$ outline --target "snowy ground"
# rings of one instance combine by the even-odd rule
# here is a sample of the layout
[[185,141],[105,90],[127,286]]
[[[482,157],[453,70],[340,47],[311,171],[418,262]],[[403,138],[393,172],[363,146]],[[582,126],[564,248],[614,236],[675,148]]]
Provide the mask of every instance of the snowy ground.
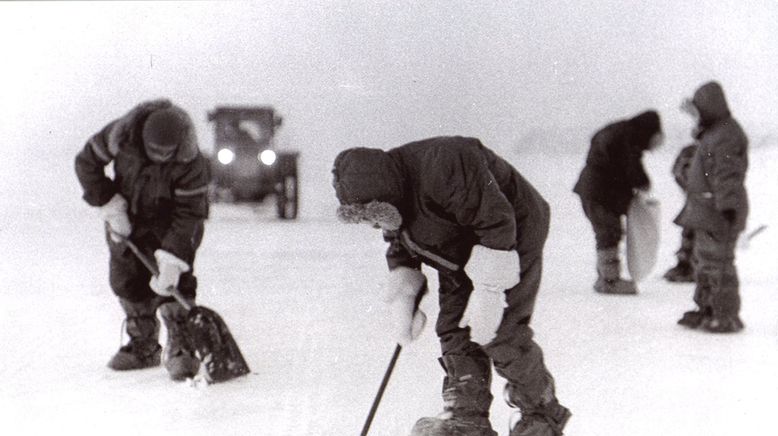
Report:
[[[2,289],[0,293],[0,340],[4,351],[0,366],[0,429],[6,435],[62,434],[315,435],[358,435],[393,349],[377,295],[384,274],[383,245],[379,233],[365,226],[344,226],[332,219],[333,199],[325,164],[303,177],[303,216],[293,224],[276,220],[270,207],[215,206],[196,265],[201,285],[200,303],[217,310],[227,321],[254,372],[241,380],[205,387],[171,382],[162,368],[129,373],[111,373],[104,365],[120,343],[121,312],[107,286],[107,254],[98,220],[79,199],[75,188],[64,189],[70,196],[54,206],[29,202],[19,211],[4,210],[0,233]],[[662,435],[671,436],[762,434],[774,425],[774,406],[778,391],[778,308],[775,246],[778,242],[775,174],[778,170],[778,144],[753,149],[748,184],[753,207],[750,229],[764,223],[772,226],[738,254],[745,331],[738,335],[718,336],[683,330],[674,321],[691,306],[692,285],[666,284],[660,274],[672,265],[680,234],[671,221],[683,200],[668,171],[677,149],[672,146],[646,159],[663,211],[663,237],[657,269],[641,286],[638,297],[608,297],[594,294],[590,287],[595,279],[593,237],[576,198],[570,191],[583,161],[583,154],[505,155],[550,201],[554,215],[546,257],[546,271],[533,323],[557,383],[559,399],[574,412],[565,434],[576,436]],[[441,411],[437,340],[429,327],[419,341],[404,350],[372,427],[371,435],[406,435],[417,418]],[[501,400],[502,380],[495,378],[492,422],[500,434],[506,436],[510,411]],[[422,304],[433,321],[436,312],[435,291]]]

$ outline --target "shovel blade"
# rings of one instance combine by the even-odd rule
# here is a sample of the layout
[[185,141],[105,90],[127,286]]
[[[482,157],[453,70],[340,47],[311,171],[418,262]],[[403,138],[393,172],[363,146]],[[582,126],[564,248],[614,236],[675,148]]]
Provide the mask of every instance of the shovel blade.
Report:
[[226,324],[218,314],[212,310],[202,306],[196,306],[190,310],[187,316],[187,325],[197,356],[205,369],[205,376],[209,383],[217,383],[227,381],[248,374],[250,370]]

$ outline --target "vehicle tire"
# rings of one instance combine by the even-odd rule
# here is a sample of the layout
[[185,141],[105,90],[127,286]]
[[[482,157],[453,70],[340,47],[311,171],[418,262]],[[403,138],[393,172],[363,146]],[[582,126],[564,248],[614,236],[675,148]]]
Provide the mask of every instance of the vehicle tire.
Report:
[[282,176],[277,185],[277,213],[279,218],[288,220],[296,218],[298,213],[298,190],[299,186],[296,168],[294,170]]

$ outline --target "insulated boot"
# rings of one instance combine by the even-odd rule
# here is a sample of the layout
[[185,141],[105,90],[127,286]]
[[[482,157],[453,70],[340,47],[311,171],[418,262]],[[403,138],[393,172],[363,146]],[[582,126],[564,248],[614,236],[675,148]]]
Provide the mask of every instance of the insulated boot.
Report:
[[497,436],[489,421],[489,409],[493,398],[490,391],[491,381],[491,364],[489,358],[484,355],[476,356],[448,355],[442,357],[439,361],[448,375],[444,378],[443,389],[444,411],[436,417],[425,417],[417,421],[411,432],[411,436]]
[[172,380],[179,381],[194,377],[198,372],[200,364],[194,353],[194,347],[187,329],[187,311],[182,305],[177,302],[171,302],[160,305],[160,314],[167,329],[168,333],[164,356],[164,364]]
[[677,265],[666,272],[663,277],[669,282],[684,283],[692,283],[695,281],[694,274],[694,270],[690,262],[686,261],[679,260]]
[[683,228],[682,234],[681,247],[676,251],[677,265],[669,270],[664,274],[664,278],[671,282],[695,282],[694,256],[693,252],[694,246],[694,229]]
[[140,302],[132,302],[119,298],[120,304],[126,315],[124,325],[130,340],[126,345],[120,347],[119,351],[108,361],[108,367],[114,370],[120,371],[140,369],[154,367],[160,364],[161,347],[158,342],[159,323],[156,317],[156,303],[153,299]]
[[705,330],[712,333],[734,333],[738,332],[744,328],[743,324],[738,315],[727,315],[717,316],[713,316],[708,318],[703,321],[702,325]]
[[711,310],[694,310],[692,311],[688,311],[683,314],[682,318],[677,321],[678,324],[686,327],[694,329],[699,327],[703,325],[706,320],[711,317]]
[[531,399],[521,393],[517,385],[509,382],[505,388],[504,395],[509,406],[520,409],[521,418],[511,429],[510,436],[563,436],[563,430],[567,422],[572,415],[568,409],[560,404],[556,398],[553,379],[547,372],[546,376],[547,384],[539,399]]
[[599,293],[608,294],[614,294],[631,295],[638,294],[634,282],[620,278],[620,264],[618,250],[617,246],[612,248],[597,250],[597,266],[598,278],[594,285],[594,290]]

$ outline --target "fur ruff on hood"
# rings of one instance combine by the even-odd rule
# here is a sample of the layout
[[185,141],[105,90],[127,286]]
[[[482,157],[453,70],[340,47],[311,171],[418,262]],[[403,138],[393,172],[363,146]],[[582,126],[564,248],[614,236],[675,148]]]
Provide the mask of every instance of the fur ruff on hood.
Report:
[[337,212],[338,219],[344,223],[357,223],[366,222],[371,224],[375,227],[385,230],[394,231],[399,229],[402,223],[402,218],[397,208],[387,202],[372,201],[363,205],[359,203],[342,205],[338,207]]
[[173,160],[180,163],[189,163],[199,155],[199,149],[194,125],[188,114],[182,109],[174,105],[167,99],[157,99],[141,103],[120,118],[115,121],[108,135],[108,150],[114,157],[118,152],[120,147],[125,144],[134,143],[142,145],[143,141],[141,137],[142,126],[148,116],[153,112],[160,109],[174,108],[185,118],[188,128],[186,132],[186,140],[179,145]]

